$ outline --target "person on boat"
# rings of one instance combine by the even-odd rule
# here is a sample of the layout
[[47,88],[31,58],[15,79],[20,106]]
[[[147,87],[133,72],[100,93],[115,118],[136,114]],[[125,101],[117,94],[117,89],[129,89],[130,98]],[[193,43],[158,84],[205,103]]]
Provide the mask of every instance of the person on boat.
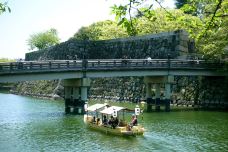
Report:
[[132,119],[131,124],[132,128],[133,126],[137,126],[138,121],[137,120],[137,116],[136,115],[132,115]]
[[119,121],[117,117],[115,118],[114,119],[113,126],[114,130],[119,124]]
[[95,123],[96,121],[96,119],[94,115],[93,117],[93,121],[91,122]]
[[100,123],[100,118],[97,118],[97,120],[96,124],[99,125]]
[[108,125],[108,121],[106,115],[104,115],[103,120],[103,125],[106,125],[104,126]]
[[115,128],[114,123],[114,117],[112,115],[111,118],[108,122],[109,125],[114,129]]

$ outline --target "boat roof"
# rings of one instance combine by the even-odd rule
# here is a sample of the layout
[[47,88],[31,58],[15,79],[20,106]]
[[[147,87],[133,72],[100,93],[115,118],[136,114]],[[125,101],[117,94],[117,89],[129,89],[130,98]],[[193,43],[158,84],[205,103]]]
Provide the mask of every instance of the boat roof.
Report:
[[87,110],[90,111],[95,111],[104,107],[108,105],[106,104],[95,104],[93,105],[88,107]]
[[109,107],[99,112],[105,114],[109,114],[109,115],[113,114],[114,110],[118,111],[117,112],[121,110],[125,109],[127,108],[115,106],[110,106],[112,107]]

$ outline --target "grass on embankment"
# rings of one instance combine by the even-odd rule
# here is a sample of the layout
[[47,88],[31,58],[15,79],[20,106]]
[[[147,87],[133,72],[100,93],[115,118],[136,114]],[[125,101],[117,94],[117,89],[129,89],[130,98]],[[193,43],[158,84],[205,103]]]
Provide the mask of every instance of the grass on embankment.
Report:
[[0,58],[0,62],[15,62],[17,60],[13,59],[3,58]]

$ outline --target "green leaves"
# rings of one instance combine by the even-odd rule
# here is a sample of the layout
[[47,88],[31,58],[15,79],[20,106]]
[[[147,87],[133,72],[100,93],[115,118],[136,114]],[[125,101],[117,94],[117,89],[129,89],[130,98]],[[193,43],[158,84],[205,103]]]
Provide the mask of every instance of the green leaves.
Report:
[[36,34],[31,35],[29,39],[28,40],[28,44],[30,48],[30,50],[38,49],[38,50],[42,49],[47,48],[54,45],[59,43],[59,39],[57,35],[57,30],[52,28],[52,29],[49,30],[45,32],[41,32]]
[[10,6],[9,8],[6,2],[5,3],[1,3],[0,1],[0,14],[7,11],[10,12],[11,12]]
[[[102,40],[118,38],[123,37],[127,37],[128,35],[126,31],[122,27],[117,25],[117,23],[109,20],[105,20],[107,21],[103,21],[92,24],[90,26],[86,27],[84,27],[80,28],[78,32],[74,34],[74,39],[85,40]],[[124,20],[123,21],[124,23]]]
[[116,15],[116,19],[115,17],[116,21],[120,21],[122,18],[122,17],[126,15],[127,7],[127,5],[121,5],[119,6],[115,5],[110,8],[112,9],[111,13]]
[[111,7],[112,11],[112,13],[116,15],[115,19],[116,21],[117,23],[118,21],[118,25],[120,25],[125,28],[129,35],[136,35],[136,30],[134,28],[134,20],[130,15],[130,20],[127,19],[126,14],[127,16],[127,11],[130,11],[129,5],[118,5],[120,6],[114,5],[115,6]]
[[[219,58],[224,57],[225,53],[225,49],[228,44],[228,25],[227,21],[228,15],[228,1],[226,0],[176,0],[176,6],[181,9],[175,10],[171,10],[163,7],[161,1],[157,0],[153,1],[147,1],[145,6],[145,0],[127,0],[125,5],[121,5],[112,7],[112,11],[116,16],[116,20],[120,26],[124,28],[130,36],[133,35],[138,35],[150,33],[156,33],[166,31],[171,31],[181,29],[183,29],[189,32],[191,38],[195,40],[198,51],[203,54],[209,58]],[[160,9],[153,10],[152,7],[155,2],[160,5]]]

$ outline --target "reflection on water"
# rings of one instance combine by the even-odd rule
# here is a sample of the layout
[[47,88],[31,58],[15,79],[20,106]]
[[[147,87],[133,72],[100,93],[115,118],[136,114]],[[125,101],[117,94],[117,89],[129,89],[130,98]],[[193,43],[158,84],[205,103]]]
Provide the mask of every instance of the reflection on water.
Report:
[[83,116],[67,115],[64,114],[64,103],[55,101],[35,99],[31,98],[8,94],[0,94],[0,148],[1,152],[22,151],[112,151],[165,151],[227,151],[228,147],[228,113],[222,112],[191,111],[185,112],[173,112],[167,113],[163,112],[159,113],[145,113],[144,118],[141,122],[147,130],[144,136],[132,137],[121,137],[109,135],[87,129],[83,123]]

